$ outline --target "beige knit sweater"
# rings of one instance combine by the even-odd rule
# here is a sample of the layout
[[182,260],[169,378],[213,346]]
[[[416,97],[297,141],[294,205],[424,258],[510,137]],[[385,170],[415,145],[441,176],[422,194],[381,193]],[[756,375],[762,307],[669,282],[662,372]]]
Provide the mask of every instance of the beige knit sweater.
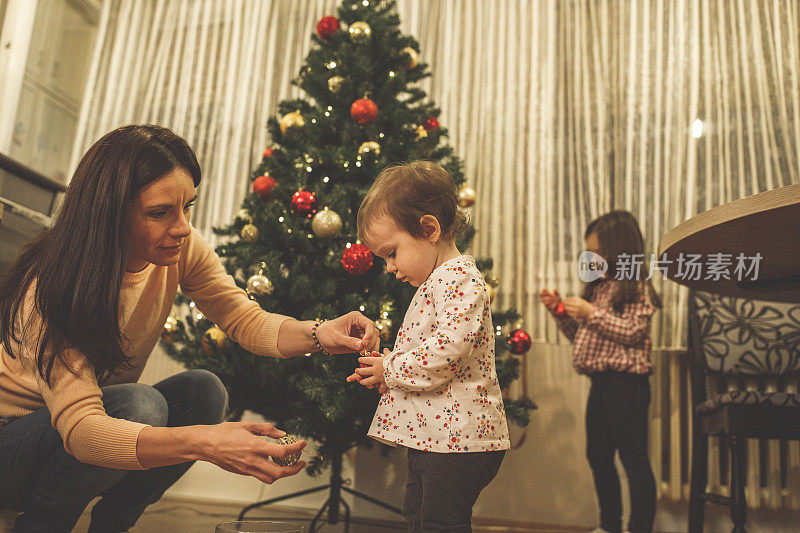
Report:
[[[176,264],[164,267],[150,264],[140,272],[125,274],[120,295],[120,328],[127,341],[122,348],[131,359],[133,367],[98,384],[93,372],[80,352],[68,349],[65,356],[74,373],[58,363],[54,368],[50,387],[39,377],[33,358],[37,338],[27,334],[21,346],[11,347],[17,358],[12,358],[0,347],[0,417],[19,417],[45,407],[49,409],[53,426],[59,431],[67,451],[83,462],[121,469],[143,469],[135,453],[139,433],[145,425],[108,416],[103,407],[101,386],[137,382],[158,339],[179,287],[183,293],[192,299],[202,313],[220,327],[236,342],[253,353],[279,357],[277,342],[279,328],[288,317],[266,312],[243,291],[225,271],[217,255],[197,231],[193,229]],[[26,331],[39,331],[40,316],[29,315]],[[24,313],[32,309],[32,299],[28,298]]]

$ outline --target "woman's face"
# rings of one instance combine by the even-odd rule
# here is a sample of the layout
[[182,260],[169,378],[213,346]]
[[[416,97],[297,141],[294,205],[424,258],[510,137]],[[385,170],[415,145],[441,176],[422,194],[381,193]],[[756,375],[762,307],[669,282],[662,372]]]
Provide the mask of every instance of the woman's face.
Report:
[[138,272],[151,263],[161,266],[173,265],[178,261],[182,247],[191,230],[189,223],[190,217],[190,209],[194,204],[196,197],[193,180],[188,171],[181,167],[177,167],[170,172],[142,188],[135,199],[131,214],[131,248],[126,267],[127,272]]

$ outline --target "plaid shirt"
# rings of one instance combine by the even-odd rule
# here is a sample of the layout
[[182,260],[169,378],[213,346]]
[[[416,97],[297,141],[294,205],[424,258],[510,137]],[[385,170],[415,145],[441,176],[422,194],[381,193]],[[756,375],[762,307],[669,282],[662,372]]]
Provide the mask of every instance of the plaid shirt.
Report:
[[604,280],[596,286],[590,302],[595,308],[594,312],[584,320],[578,321],[569,317],[557,319],[559,329],[574,343],[573,364],[578,373],[591,374],[609,370],[634,374],[650,374],[654,368],[650,358],[652,344],[649,333],[650,318],[656,311],[647,292],[640,302],[624,304],[621,315],[616,314],[611,303],[618,282],[614,280]]

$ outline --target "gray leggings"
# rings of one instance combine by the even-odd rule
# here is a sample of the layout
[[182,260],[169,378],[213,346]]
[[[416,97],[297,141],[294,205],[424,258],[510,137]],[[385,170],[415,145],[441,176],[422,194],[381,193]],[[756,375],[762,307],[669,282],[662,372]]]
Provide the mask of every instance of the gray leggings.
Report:
[[411,532],[471,532],[471,524],[472,508],[482,490],[490,483],[497,474],[506,451],[455,453],[439,453],[422,451],[409,448],[407,452],[408,475],[403,510],[403,515]]
[[[191,462],[139,471],[120,470],[82,463],[66,452],[59,433],[51,426],[49,409],[45,408],[12,420],[0,429],[0,509],[23,511],[16,520],[13,532],[34,532],[59,533],[71,531],[87,504],[98,495],[103,497],[93,508],[90,532],[114,533],[128,530],[137,520],[148,504],[153,503],[191,466]],[[182,426],[198,424],[214,424],[221,421],[227,408],[227,392],[217,376],[205,370],[190,370],[168,378],[153,386],[135,383],[113,385],[102,388],[104,407],[110,416],[157,426]]]

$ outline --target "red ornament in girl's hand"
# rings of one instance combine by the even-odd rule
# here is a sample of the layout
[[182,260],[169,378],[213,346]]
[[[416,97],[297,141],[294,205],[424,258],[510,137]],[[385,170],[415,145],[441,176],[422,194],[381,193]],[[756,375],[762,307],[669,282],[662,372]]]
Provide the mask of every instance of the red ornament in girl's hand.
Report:
[[507,343],[511,352],[519,355],[528,351],[532,342],[528,333],[521,329],[517,329],[510,334]]
[[377,119],[378,109],[374,101],[367,98],[362,98],[353,102],[351,106],[351,116],[354,121],[361,125],[368,125],[372,123]]
[[554,314],[557,318],[566,318],[567,316],[566,310],[563,302],[559,302],[556,307]]
[[322,39],[326,40],[330,39],[333,35],[340,27],[340,22],[336,17],[330,16],[323,16],[318,22],[316,27],[317,35]]
[[273,148],[267,148],[263,153],[263,158],[268,158],[272,157],[273,153]]
[[291,199],[291,209],[293,213],[295,213],[308,216],[316,211],[316,200],[315,193],[309,191],[301,190],[294,193]]
[[343,252],[341,262],[346,271],[351,274],[360,275],[365,273],[370,270],[373,264],[373,254],[366,246],[356,243],[348,246]]
[[277,184],[275,179],[268,175],[263,175],[256,178],[253,182],[252,188],[254,193],[259,196],[261,200],[268,200],[271,191]]

